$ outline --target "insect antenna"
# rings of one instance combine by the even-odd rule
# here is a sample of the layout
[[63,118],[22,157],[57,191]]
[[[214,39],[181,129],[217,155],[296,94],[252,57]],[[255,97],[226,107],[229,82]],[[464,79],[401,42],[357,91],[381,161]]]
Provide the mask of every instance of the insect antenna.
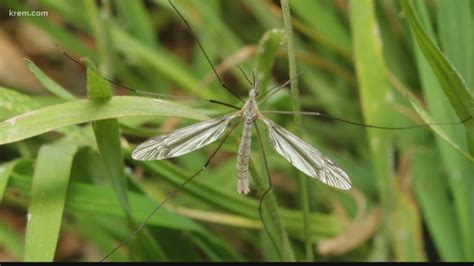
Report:
[[184,186],[190,182],[209,166],[212,160],[225,142],[234,130],[240,123],[236,123],[226,134],[223,139],[207,160],[203,166],[195,173],[186,179],[181,185],[176,188],[163,200],[156,206],[153,210],[143,221],[140,225],[136,227],[134,231],[125,239],[123,240],[103,257],[99,262],[104,262],[108,258],[117,250],[124,245],[134,238],[144,227],[148,222],[161,208],[166,202],[175,196],[178,192],[184,188]]
[[[224,106],[238,110],[240,110],[240,107],[227,103],[218,100],[208,99],[202,99],[194,97],[188,96],[178,96],[153,92],[144,91],[135,89],[121,84],[109,78],[103,76],[100,73],[96,72],[98,74],[104,79],[108,82],[114,85],[132,92],[138,95],[148,96],[162,98],[186,99],[190,100],[199,101],[203,101]],[[61,53],[73,62],[85,68],[87,67],[79,60],[70,55],[58,47]],[[96,70],[90,69],[94,72]]]
[[332,116],[318,112],[314,112],[302,111],[298,112],[290,111],[261,111],[261,113],[266,114],[276,114],[291,115],[298,114],[310,116],[315,116],[327,118],[333,120],[342,122],[353,125],[358,126],[377,129],[388,130],[405,130],[432,126],[443,125],[456,125],[463,124],[472,119],[472,115],[471,115],[459,121],[455,122],[442,122],[426,123],[413,126],[406,126],[396,127],[382,126],[360,123]]
[[220,83],[222,87],[223,87],[230,93],[237,98],[242,102],[245,102],[238,94],[228,87],[219,75],[211,61],[208,55],[204,49],[199,39],[193,30],[188,22],[172,2],[173,1],[169,0],[168,1],[172,7],[182,20],[198,45],[204,56],[211,67],[213,71]]
[[276,241],[271,234],[266,223],[264,219],[263,212],[263,202],[265,198],[272,189],[273,187],[272,181],[267,158],[262,139],[260,131],[258,126],[256,122],[254,122],[254,123],[259,141],[259,145],[262,152],[262,156],[264,161],[265,169],[268,181],[268,188],[263,192],[259,202],[259,215],[262,222],[264,228],[267,234],[271,240],[272,244],[278,255],[280,260],[283,260],[282,255],[276,243]]

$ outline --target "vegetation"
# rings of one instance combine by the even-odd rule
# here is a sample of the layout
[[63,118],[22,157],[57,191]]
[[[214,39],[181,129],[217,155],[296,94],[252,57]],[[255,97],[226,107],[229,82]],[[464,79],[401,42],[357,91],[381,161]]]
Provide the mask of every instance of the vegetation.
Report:
[[[280,90],[261,106],[261,110],[293,110],[314,111],[353,122],[398,129],[388,130],[359,126],[334,119],[310,116],[268,115],[271,119],[293,132],[318,149],[348,173],[354,186],[348,192],[334,189],[302,174],[273,150],[262,133],[274,188],[262,203],[265,231],[259,215],[259,201],[268,184],[264,161],[256,133],[252,143],[251,192],[247,197],[236,193],[236,154],[240,133],[239,127],[223,145],[207,169],[183,187],[148,221],[147,225],[109,257],[109,261],[474,261],[474,119],[470,119],[474,112],[474,1],[457,0],[455,4],[447,0],[387,0],[383,1],[363,0],[220,1],[174,0],[174,4],[188,21],[223,80],[241,97],[246,97],[250,86],[245,76],[258,78],[262,92],[295,77],[287,89]],[[168,1],[85,0],[81,1],[40,0],[36,1],[3,0],[0,5],[2,15],[12,11],[48,11],[48,16],[1,16],[5,34],[0,35],[2,59],[0,67],[0,127],[0,260],[49,261],[98,261],[132,233],[158,205],[201,168],[217,147],[219,142],[175,159],[143,162],[131,159],[130,154],[134,147],[148,138],[209,118],[232,112],[227,107],[210,103],[210,99],[241,106],[240,102],[221,86],[192,35]],[[63,50],[75,60],[81,59],[81,66],[63,54]],[[151,93],[133,93],[127,87]]]

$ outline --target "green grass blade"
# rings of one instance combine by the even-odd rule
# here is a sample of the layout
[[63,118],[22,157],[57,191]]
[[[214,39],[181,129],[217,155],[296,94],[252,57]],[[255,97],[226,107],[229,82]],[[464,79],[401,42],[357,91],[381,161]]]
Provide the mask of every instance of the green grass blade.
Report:
[[446,0],[436,0],[437,22],[438,20],[440,41],[444,53],[446,57],[459,72],[460,76],[462,76],[471,92],[474,92],[474,82],[472,74],[474,64],[473,55],[472,32],[467,31],[466,29],[472,29],[473,26],[472,21],[473,17],[471,7],[473,3],[469,0],[458,0],[454,5],[452,1]]
[[297,1],[290,1],[291,6],[295,13],[299,16],[306,22],[308,26],[318,31],[326,40],[329,45],[337,48],[337,50],[342,52],[345,56],[349,56],[352,54],[351,47],[351,42],[348,30],[344,26],[338,15],[328,2],[307,0],[299,0]]
[[23,239],[20,233],[17,232],[12,226],[5,222],[1,220],[0,221],[0,247],[4,250],[8,252],[13,255],[19,259],[22,256],[23,252]]
[[201,120],[207,117],[188,107],[170,102],[157,99],[129,96],[117,96],[105,101],[101,100],[81,100],[49,106],[16,116],[0,123],[0,144],[10,143],[51,131],[65,126],[99,120],[132,116],[175,116]]
[[[436,125],[439,121],[433,118],[433,116],[428,113],[422,105],[422,103],[398,80],[393,76],[390,72],[388,75],[393,85],[410,104],[417,113],[421,118],[425,124],[431,124],[430,127],[433,132],[444,141],[448,144],[461,155],[474,164],[474,157],[467,152],[454,141],[446,130],[451,128],[462,127],[462,123],[449,125]],[[449,121],[452,123],[453,121]]]
[[[469,96],[464,96],[463,93],[470,93],[457,85],[463,82],[459,75],[452,67],[434,43],[435,38],[426,7],[422,2],[408,2],[402,2],[415,41],[415,54],[423,88],[431,113],[436,122],[441,121],[453,122],[460,119],[460,113],[463,109],[463,100],[469,100]],[[472,194],[470,190],[472,186],[474,166],[449,145],[436,138],[438,147],[442,156],[443,162],[447,169],[447,184],[450,188],[453,196],[453,204],[456,210],[457,224],[452,226],[459,229],[464,254],[463,258],[468,258],[473,245],[474,235],[472,226],[474,210],[472,208]],[[464,124],[464,128],[454,126],[442,128],[453,142],[465,152],[469,150],[470,126],[472,119]],[[457,105],[451,98],[457,98],[461,105]],[[446,88],[447,83],[453,83],[451,88]],[[414,12],[416,9],[416,17]]]
[[[124,171],[124,165],[122,152],[120,144],[120,134],[117,119],[109,119],[105,120],[95,121],[92,124],[100,155],[105,167],[109,179],[113,185],[122,207],[128,214],[130,211],[127,196],[127,186]],[[89,98],[93,100],[102,99],[110,99],[112,94],[108,85],[107,81],[100,76],[96,69],[88,65],[87,70],[87,86]]]
[[6,187],[7,187],[8,181],[13,172],[15,167],[20,161],[21,160],[14,160],[0,165],[0,204],[2,203]]
[[[103,215],[115,219],[126,220],[126,215],[117,199],[113,190],[108,187],[95,185],[72,181],[69,185],[68,195],[66,201],[66,211],[71,214],[76,213],[91,215]],[[204,233],[203,228],[191,220],[175,214],[165,208],[160,210],[160,214],[152,217],[149,222],[149,225],[165,227],[170,229],[191,231],[199,233]],[[156,205],[157,203],[141,193],[133,192],[128,191],[128,196],[133,214],[135,220],[143,220]],[[17,191],[25,196],[30,196],[31,178],[18,175],[11,176],[11,182],[8,188]]]
[[[385,78],[385,65],[383,57],[381,38],[378,25],[374,13],[374,2],[370,0],[352,0],[350,3],[350,11],[352,26],[354,57],[359,86],[360,96],[360,101],[365,123],[375,125],[391,125],[392,117],[390,102],[390,96],[391,92],[388,84]],[[390,222],[388,215],[394,206],[391,191],[390,180],[393,175],[390,160],[393,156],[391,153],[391,138],[390,133],[370,130],[367,132],[373,167],[376,174],[376,181],[381,202],[384,209],[384,221],[385,225],[382,229],[383,238],[388,242],[388,235],[390,228]],[[388,256],[388,250],[381,252]]]
[[120,17],[122,17],[125,28],[144,43],[152,47],[156,45],[155,35],[153,27],[143,2],[138,1],[117,0],[119,1],[114,1],[114,4],[117,8]]
[[[258,200],[248,198],[244,198],[234,193],[234,189],[230,192],[224,192],[219,188],[212,184],[207,184],[200,179],[196,179],[186,185],[183,189],[188,195],[198,200],[206,202],[212,205],[243,216],[255,219],[259,219],[258,210]],[[152,163],[154,162],[137,162],[141,165],[154,176],[160,176],[168,182],[176,186],[179,185],[190,175],[191,171],[184,171],[180,168],[168,162]],[[314,240],[324,236],[333,236],[341,231],[340,221],[333,216],[314,212],[311,216],[311,224],[312,222],[311,233]],[[301,223],[302,212],[294,211],[279,207],[283,225],[290,235],[303,240],[305,236],[302,230]]]
[[55,95],[62,99],[66,100],[71,101],[76,99],[76,97],[62,87],[53,80],[46,75],[29,59],[25,58],[24,60],[31,71],[40,82],[43,86],[45,88],[54,95]]
[[38,102],[31,97],[21,93],[14,90],[3,87],[0,87],[0,109],[11,112],[16,114],[21,113],[27,112],[40,106]]
[[254,69],[256,77],[255,77],[260,83],[259,91],[262,93],[267,90],[268,85],[271,81],[271,73],[276,51],[284,39],[283,30],[279,29],[272,29],[265,32],[259,42],[254,62]]
[[[92,122],[93,129],[99,150],[100,155],[106,170],[108,179],[111,181],[119,201],[127,216],[131,229],[133,230],[139,225],[133,219],[127,195],[127,184],[126,177],[124,172],[125,168],[122,151],[120,143],[120,136],[119,125],[117,119],[108,119],[106,120],[96,121]],[[168,260],[162,249],[153,239],[145,228],[142,234],[139,234],[137,238],[129,244],[131,257],[138,260]],[[101,77],[91,62],[86,59],[87,71],[87,81],[88,95],[90,99],[110,99],[112,96],[108,82]]]
[[[451,105],[460,119],[464,119],[474,114],[474,97],[468,88],[467,84],[453,65],[448,60],[444,54],[443,54],[421,26],[409,1],[403,0],[401,3],[411,30],[426,59],[430,65]],[[468,141],[471,153],[474,154],[474,119],[464,123],[467,130]]]
[[24,261],[53,261],[59,234],[65,202],[72,162],[75,154],[77,150],[77,146],[70,144],[58,144],[53,145],[44,145],[40,150],[36,164],[31,189],[31,198],[28,213],[28,220],[26,232]]
[[[287,45],[289,69],[289,76],[292,80],[290,85],[292,106],[292,110],[295,112],[299,112],[301,108],[300,107],[299,91],[297,75],[298,75],[295,54],[294,41],[289,2],[286,0],[281,0],[281,5],[283,13],[284,28]],[[298,191],[300,195],[301,205],[303,216],[303,224],[305,236],[305,257],[306,261],[314,261],[314,250],[311,239],[310,233],[311,229],[310,216],[309,191],[308,190],[310,181],[305,175],[300,172],[295,170],[298,178]],[[296,135],[301,138],[302,135],[302,119],[301,115],[297,114],[293,116],[296,127]]]
[[428,230],[439,253],[441,258],[445,261],[458,261],[462,256],[462,251],[461,240],[457,228],[454,226],[457,222],[455,212],[451,206],[449,198],[449,193],[448,189],[444,184],[443,178],[439,173],[439,169],[434,168],[432,162],[441,160],[436,155],[434,148],[429,150],[416,151],[415,158],[412,169],[414,178],[413,181],[415,193],[427,225]]
[[157,71],[174,81],[184,90],[188,92],[193,92],[197,96],[210,96],[204,91],[194,91],[198,86],[199,80],[193,76],[183,63],[175,56],[168,53],[164,48],[156,47],[152,49],[131,36],[117,25],[111,24],[111,33],[112,41],[116,48],[118,50],[135,60],[142,61],[145,65],[153,67]]

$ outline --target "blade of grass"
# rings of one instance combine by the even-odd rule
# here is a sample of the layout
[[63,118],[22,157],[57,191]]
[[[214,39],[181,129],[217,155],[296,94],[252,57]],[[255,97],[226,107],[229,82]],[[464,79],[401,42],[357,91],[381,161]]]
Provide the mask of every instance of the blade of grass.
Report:
[[40,105],[36,100],[31,97],[21,93],[14,90],[3,87],[0,87],[0,109],[5,109],[3,110],[9,111],[16,114],[19,113],[24,113],[39,107]]
[[253,68],[255,72],[256,78],[259,82],[259,86],[260,93],[265,92],[271,80],[271,72],[275,57],[276,50],[282,42],[284,37],[283,30],[279,29],[273,29],[265,32],[259,42],[256,53]]
[[110,43],[110,33],[108,25],[110,13],[110,2],[104,2],[101,9],[98,8],[95,1],[91,0],[85,0],[84,3],[86,12],[88,15],[90,26],[92,30],[94,36],[97,43],[97,51],[100,73],[107,77],[112,77],[113,70],[112,57],[112,51]]
[[[197,200],[203,201],[231,212],[236,213],[254,219],[259,219],[258,210],[258,201],[253,199],[241,197],[232,192],[226,193],[214,185],[205,183],[200,179],[196,179],[183,188],[187,195],[191,196]],[[169,162],[162,162],[158,163],[148,162],[136,162],[155,176],[159,176],[168,182],[176,186],[180,184],[189,176],[190,172],[185,171]],[[322,236],[333,236],[342,230],[341,226],[338,220],[334,216],[317,213],[311,215],[312,230],[311,234],[314,240]],[[301,212],[293,211],[284,208],[280,208],[282,223],[290,235],[304,239],[304,234],[301,229]]]
[[[460,119],[466,118],[474,114],[474,97],[468,88],[467,84],[453,65],[449,62],[445,56],[427,34],[420,24],[415,14],[410,2],[406,0],[402,0],[401,3],[411,30],[427,61],[430,65],[450,103]],[[464,124],[468,132],[466,132],[471,153],[474,154],[474,121],[471,120]]]
[[[100,155],[105,167],[109,179],[113,185],[120,202],[126,213],[130,212],[128,201],[126,193],[127,189],[126,180],[124,173],[124,165],[121,147],[120,144],[120,134],[117,119],[106,119],[108,120],[93,121],[92,125],[99,150]],[[110,99],[112,96],[108,83],[99,75],[90,61],[86,61],[87,69],[87,82],[88,96],[91,100],[106,99]]]
[[408,189],[404,188],[399,180],[393,182],[392,188],[394,193],[394,208],[390,213],[389,219],[397,226],[390,231],[392,242],[394,255],[397,261],[416,261],[414,262],[426,261],[426,255],[424,251],[421,215],[415,202]]
[[65,126],[99,120],[132,116],[175,116],[202,120],[207,117],[194,110],[185,106],[162,100],[130,96],[117,96],[107,100],[81,100],[49,106],[16,116],[0,123],[0,144],[10,143],[51,131]]
[[73,144],[57,144],[45,145],[41,147],[37,160],[31,187],[31,198],[28,213],[28,219],[26,233],[24,261],[53,261],[60,230],[72,162],[78,147]]
[[[107,187],[94,185],[73,181],[69,185],[68,194],[66,200],[66,211],[71,214],[78,213],[84,215],[102,215],[114,219],[126,220],[126,215],[117,199],[113,190]],[[168,209],[161,209],[159,215],[155,215],[150,219],[149,224],[155,226],[159,226],[171,229],[191,231],[199,233],[206,233],[200,225],[188,219],[170,212]],[[133,214],[134,220],[143,220],[149,214],[149,210],[155,208],[157,203],[140,193],[128,191],[128,196]],[[31,177],[27,177],[16,174],[12,176],[8,188],[19,193],[23,196],[30,197]]]
[[0,204],[2,203],[6,187],[7,187],[8,181],[13,172],[15,167],[21,160],[22,159],[17,159],[0,165]]
[[71,101],[76,99],[76,97],[69,92],[63,88],[53,80],[44,74],[30,59],[26,58],[23,59],[31,71],[40,82],[43,86],[46,89],[54,95],[55,95],[62,99],[66,100]]
[[[415,41],[415,54],[425,96],[434,119],[438,121],[454,121],[468,117],[470,107],[463,105],[472,101],[472,97],[466,88],[463,80],[434,43],[435,37],[428,14],[424,3],[401,1],[403,8]],[[471,224],[473,219],[472,200],[471,185],[474,166],[468,162],[447,144],[436,139],[438,147],[442,155],[443,161],[447,168],[448,179],[447,180],[453,195],[457,218],[457,225],[452,225],[458,228],[464,252],[464,259],[468,259],[474,240]],[[462,150],[467,151],[472,155],[470,148],[470,127],[474,124],[472,119],[464,124],[464,128],[454,127],[443,127],[446,133]],[[462,115],[467,111],[467,116]]]
[[0,247],[11,255],[15,256],[16,258],[14,259],[20,259],[23,253],[23,240],[22,235],[18,232],[10,225],[4,221],[0,220]]
[[473,89],[474,82],[472,72],[474,65],[472,58],[474,56],[472,48],[472,32],[467,31],[466,29],[473,29],[472,20],[474,17],[470,8],[472,5],[472,1],[468,0],[458,0],[454,6],[450,0],[436,0],[437,22],[438,20],[440,41],[446,57],[459,72],[460,76],[462,76],[471,92],[474,92]]
[[441,159],[436,156],[436,152],[432,147],[427,150],[415,151],[414,160],[412,168],[413,183],[416,196],[420,205],[428,229],[438,252],[443,261],[457,261],[462,257],[462,253],[461,239],[457,230],[454,225],[457,223],[454,209],[451,207],[448,188],[444,184],[443,178],[439,173],[439,169],[433,167],[432,161],[438,162]]
[[335,47],[345,55],[350,57],[351,53],[351,42],[348,30],[344,26],[335,10],[330,7],[329,2],[325,3],[321,1],[300,0],[298,1],[290,1],[291,6],[297,15],[301,17],[308,26],[318,31],[326,40],[328,44]]
[[115,6],[116,6],[120,16],[124,18],[123,22],[126,29],[134,35],[144,43],[151,47],[156,46],[155,33],[152,24],[143,2],[139,1],[133,1],[119,0],[114,2]]
[[[392,73],[388,72],[387,77],[395,88],[399,91],[406,100],[408,100],[412,107],[426,124],[435,124],[438,122],[425,109],[420,101],[403,84],[398,81]],[[449,134],[446,130],[452,127],[461,127],[462,123],[458,125],[449,125],[445,126],[435,125],[430,125],[431,130],[439,137],[448,144],[460,154],[472,163],[474,163],[474,157],[469,154],[452,139]]]
[[[113,186],[120,203],[126,214],[131,229],[134,229],[139,225],[133,220],[127,195],[127,183],[124,171],[125,167],[120,142],[120,138],[119,125],[117,119],[108,119],[106,120],[96,121],[92,122],[95,137],[98,145],[100,156],[106,169],[107,175]],[[168,260],[162,249],[145,228],[142,233],[134,241],[129,244],[131,252],[136,260]],[[108,82],[100,76],[92,62],[86,59],[87,71],[87,81],[88,95],[90,99],[110,99],[112,96]],[[105,54],[103,57],[107,57]]]
[[[392,117],[390,102],[390,96],[391,92],[388,84],[385,78],[385,65],[383,57],[382,42],[378,25],[375,18],[373,1],[369,0],[350,0],[350,12],[352,28],[354,56],[355,63],[359,85],[360,97],[360,101],[364,118],[365,124],[382,125],[391,125]],[[391,227],[391,223],[388,216],[393,208],[392,194],[390,184],[390,179],[394,173],[391,167],[391,161],[393,160],[391,140],[391,135],[385,131],[383,132],[370,130],[367,132],[371,153],[371,157],[374,170],[376,174],[376,182],[378,187],[380,200],[384,210],[384,224],[381,228],[382,240],[389,242],[389,234]],[[388,259],[388,249],[379,251]],[[380,247],[387,247],[386,243]]]
[[[289,70],[289,76],[291,80],[291,88],[292,110],[299,113],[300,109],[299,97],[298,81],[295,77],[297,76],[297,70],[294,46],[293,37],[293,32],[291,20],[290,6],[287,0],[281,0],[281,5],[283,13],[283,17],[286,41],[287,43]],[[303,215],[303,221],[305,237],[305,256],[306,261],[314,261],[314,251],[309,233],[311,230],[309,218],[310,213],[309,205],[308,178],[295,169],[298,179],[298,187]],[[302,121],[300,113],[293,116],[296,127],[296,135],[300,137],[302,136]]]

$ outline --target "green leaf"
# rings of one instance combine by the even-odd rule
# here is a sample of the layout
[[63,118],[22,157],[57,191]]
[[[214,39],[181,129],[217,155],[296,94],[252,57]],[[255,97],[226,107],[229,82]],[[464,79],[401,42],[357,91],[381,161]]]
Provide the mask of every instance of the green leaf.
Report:
[[[416,41],[415,54],[425,96],[434,119],[438,122],[451,122],[472,117],[472,111],[468,105],[472,103],[472,97],[466,88],[464,82],[458,73],[441,52],[435,43],[436,38],[424,3],[418,1],[414,2],[402,1],[402,6],[409,24],[413,37]],[[473,184],[472,173],[474,169],[474,165],[459,154],[451,147],[438,139],[437,144],[442,156],[443,162],[447,169],[447,184],[451,190],[454,201],[453,205],[456,210],[457,224],[453,224],[459,231],[464,255],[458,260],[469,258],[474,245],[474,236],[471,225],[474,221],[474,210],[472,206],[473,199],[470,190]],[[464,123],[464,128],[453,126],[443,128],[447,136],[463,150],[473,155],[472,131],[474,120],[472,119]],[[463,116],[466,111],[471,113]]]
[[297,1],[290,1],[291,6],[295,13],[299,16],[306,22],[308,26],[318,31],[328,44],[335,47],[345,55],[351,55],[351,42],[348,30],[344,26],[334,8],[322,1],[302,0]]
[[32,72],[44,87],[45,88],[54,95],[55,95],[62,99],[66,100],[71,101],[76,99],[76,97],[62,87],[53,80],[46,75],[30,60],[26,58],[24,60]]
[[[392,92],[385,77],[385,66],[382,48],[382,41],[378,24],[375,17],[374,4],[373,0],[350,0],[350,11],[352,26],[354,57],[360,93],[360,101],[365,123],[375,125],[391,125],[393,115],[391,110],[390,101]],[[385,131],[368,130],[367,133],[373,167],[375,171],[379,193],[386,217],[393,209],[392,189],[390,180],[393,175],[389,158],[392,158],[392,151],[391,137],[389,133]],[[388,237],[386,230],[390,228],[390,220],[385,219],[386,227],[382,229],[381,233]],[[386,250],[384,255],[388,255],[388,250]]]
[[[415,14],[410,2],[407,0],[402,0],[401,3],[411,30],[426,59],[430,65],[451,105],[460,119],[464,119],[474,115],[474,97],[468,88],[467,84],[456,69],[447,59],[421,26]],[[474,120],[469,120],[465,125],[467,132],[471,154],[474,154]]]
[[433,168],[432,161],[440,161],[433,149],[417,151],[415,152],[412,170],[413,181],[415,194],[418,200],[425,221],[436,248],[440,253],[441,258],[446,261],[458,261],[462,256],[462,248],[458,230],[454,225],[457,224],[455,212],[450,204],[448,188],[444,184],[439,169]]
[[2,203],[4,195],[5,190],[7,186],[8,182],[9,179],[12,174],[15,167],[20,161],[21,160],[14,160],[0,165],[0,204]]
[[6,222],[2,220],[0,220],[0,247],[9,253],[10,253],[20,259],[23,252],[23,240],[21,234],[16,231],[13,227]]
[[[68,194],[66,200],[66,212],[73,214],[77,213],[84,215],[99,215],[118,220],[126,220],[126,215],[121,207],[120,202],[116,199],[114,191],[108,187],[88,184],[72,181],[69,185]],[[165,227],[170,229],[191,231],[199,233],[204,233],[203,228],[193,221],[173,213],[163,207],[156,216],[153,216],[149,221],[149,225]],[[156,206],[156,202],[145,196],[136,192],[128,191],[128,196],[130,200],[131,209],[133,210],[133,218],[138,221],[143,221]],[[27,177],[15,175],[11,179],[9,189],[15,190],[24,195],[28,196],[30,193],[31,181],[31,177]]]
[[31,110],[36,108],[40,106],[34,99],[29,96],[23,94],[14,90],[3,87],[0,87],[0,108],[4,110],[9,111],[13,113],[23,113]]
[[46,107],[16,116],[0,123],[0,144],[10,143],[34,136],[70,125],[105,119],[133,116],[175,116],[202,120],[207,117],[188,107],[158,99],[129,96],[118,96],[113,97],[109,100],[78,100]]
[[26,233],[24,261],[53,261],[59,234],[65,202],[72,162],[75,154],[77,150],[77,146],[71,144],[57,143],[58,144],[45,145],[40,149],[35,168],[31,189],[31,198],[28,213],[28,219]]
[[260,83],[260,92],[266,91],[271,77],[271,72],[273,64],[275,58],[275,54],[278,48],[282,42],[284,37],[284,32],[280,29],[272,29],[265,32],[263,36],[260,40],[258,45],[254,62],[254,69],[256,77],[255,77]]

